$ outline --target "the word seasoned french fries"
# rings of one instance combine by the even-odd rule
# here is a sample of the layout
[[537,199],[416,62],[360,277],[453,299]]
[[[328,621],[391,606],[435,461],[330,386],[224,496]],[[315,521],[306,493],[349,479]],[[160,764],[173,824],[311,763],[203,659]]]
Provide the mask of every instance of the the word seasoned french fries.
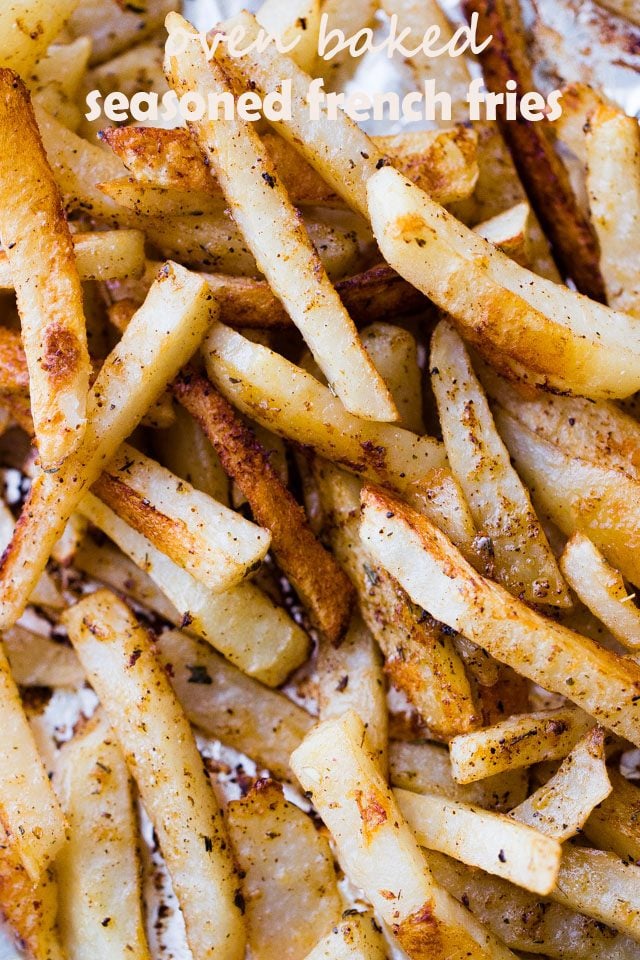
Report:
[[353,590],[346,575],[312,533],[303,510],[279,478],[266,453],[253,432],[242,421],[231,406],[206,379],[193,370],[186,370],[174,383],[174,394],[197,421],[215,448],[227,473],[231,476],[249,502],[255,520],[270,531],[272,548],[276,559],[296,590],[317,627],[323,631],[331,642],[338,642],[347,627],[353,603]]
[[[233,216],[270,285],[301,332],[336,393],[351,412],[367,419],[390,421],[397,419],[397,411],[385,385],[360,343],[355,327],[324,271],[289,198],[254,129],[247,122],[237,119],[192,123],[190,128],[216,173]],[[225,75],[215,61],[208,63],[203,51],[192,42],[188,51],[177,56],[168,55],[167,75],[172,87],[182,94],[199,88],[209,93],[221,93],[228,89]],[[167,19],[170,41],[173,31],[190,32],[188,23],[175,14]]]
[[[139,230],[124,230],[81,233],[73,234],[72,238],[77,270],[81,280],[96,280],[103,281],[142,276],[145,267],[144,244],[144,236]],[[0,288],[8,290],[15,289],[8,256],[3,252],[0,256]]]
[[560,865],[561,849],[560,844],[529,826],[520,823],[516,829],[508,816],[470,805],[427,794],[415,794],[405,790],[396,789],[394,793],[402,813],[414,831],[419,843],[426,848],[437,850],[472,866],[482,868],[537,893],[549,894],[555,886]]
[[464,335],[492,362],[531,383],[594,398],[626,397],[640,388],[635,357],[640,350],[637,327],[630,317],[612,310],[558,284],[532,274],[454,218],[398,172],[388,167],[373,174],[367,182],[370,216],[375,236],[388,263],[450,315]]
[[385,943],[381,930],[372,915],[352,911],[347,918],[335,926],[330,933],[309,952],[304,960],[385,960],[386,954]]
[[508,452],[496,429],[485,394],[476,377],[463,342],[450,324],[443,319],[433,334],[430,359],[432,384],[438,407],[448,459],[470,506],[476,527],[491,539],[495,579],[504,584],[511,593],[531,602],[544,602],[565,606],[570,603],[567,590],[548,542],[534,511],[527,491],[511,464]]
[[338,719],[327,721],[315,728],[292,755],[292,767],[332,834],[343,866],[350,880],[365,891],[367,897],[389,928],[398,944],[412,960],[427,960],[431,958],[507,958],[513,956],[480,925],[474,922],[459,904],[434,883],[411,830],[403,818],[393,795],[362,744],[365,736],[364,726],[353,712]]
[[132,960],[149,960],[150,955],[144,930],[133,796],[129,773],[118,743],[104,715],[98,711],[87,727],[76,735],[59,754],[56,770],[56,783],[70,827],[70,839],[57,862],[59,888],[61,940],[69,955],[80,960],[107,960],[115,955],[131,956]]
[[[2,69],[0,75],[0,235],[9,263],[16,290],[29,372],[32,411],[40,456],[44,469],[54,469],[79,446],[84,432],[90,368],[82,294],[70,231],[63,214],[61,199],[45,154],[28,93],[19,77],[10,70]],[[15,159],[19,154],[25,158],[16,175]]]
[[363,519],[361,538],[373,556],[395,576],[413,599],[437,618],[541,686],[570,698],[599,722],[635,743],[640,742],[640,670],[635,663],[627,661],[590,640],[545,618],[511,596],[499,585],[480,577],[440,531],[425,518],[391,496],[379,490],[367,489],[363,492]]
[[[165,672],[156,659],[149,638],[127,606],[112,593],[104,589],[84,599],[65,613],[64,621],[75,648],[106,711],[146,809],[154,825],[184,915],[189,944],[195,960],[221,955],[230,960],[240,960],[244,955],[245,934],[238,897],[238,882],[221,813],[207,778],[188,723],[174,695]],[[216,895],[204,906],[201,890],[211,890]]]
[[230,835],[243,877],[242,889],[246,904],[247,931],[249,947],[256,960],[296,960],[304,957],[309,949],[334,926],[340,915],[341,906],[331,854],[327,839],[316,831],[310,819],[297,807],[284,798],[281,786],[270,780],[259,780],[246,797],[230,803],[227,810]]
[[12,625],[20,615],[57,539],[62,535],[66,522],[87,490],[169,381],[197,348],[211,317],[213,307],[206,283],[178,265],[168,263],[161,271],[145,302],[104,364],[91,390],[87,404],[88,424],[81,445],[56,474],[40,473],[36,478],[13,538],[2,559],[0,570],[1,601],[0,621],[5,628]]

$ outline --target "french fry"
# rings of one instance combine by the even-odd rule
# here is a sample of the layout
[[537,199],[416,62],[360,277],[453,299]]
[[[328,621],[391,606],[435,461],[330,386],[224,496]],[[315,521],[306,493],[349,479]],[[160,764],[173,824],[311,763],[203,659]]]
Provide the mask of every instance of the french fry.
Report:
[[307,658],[309,643],[306,633],[262,591],[251,582],[242,583],[224,593],[214,594],[158,550],[142,535],[130,527],[90,492],[84,496],[79,509],[91,522],[105,533],[144,571],[148,574],[178,612],[171,620],[200,636],[217,649],[241,670],[271,686],[278,686]]
[[73,650],[67,645],[55,641],[48,637],[17,624],[3,633],[3,643],[14,681],[22,687],[63,687],[78,688],[84,683],[84,672]]
[[26,951],[31,960],[66,960],[57,930],[58,887],[53,867],[46,867],[38,883],[32,880],[14,851],[9,847],[3,846],[0,858],[0,916],[6,925],[18,951]]
[[377,322],[369,325],[361,331],[362,342],[388,387],[393,397],[400,415],[399,425],[422,436],[426,431],[423,419],[422,375],[417,358],[417,345],[414,337],[401,327],[386,323]]
[[474,230],[479,236],[495,245],[516,262],[525,267],[531,268],[531,260],[529,246],[529,224],[531,213],[530,207],[525,201],[489,219],[474,226]]
[[0,66],[10,68],[23,75],[27,75],[34,65],[45,53],[77,6],[80,0],[56,0],[52,3],[42,0],[13,0],[10,4],[4,5],[0,13]]
[[291,779],[289,756],[313,724],[313,718],[300,707],[278,692],[268,689],[239,671],[203,642],[176,630],[166,630],[156,639],[155,647],[156,653],[190,722],[206,734],[247,755],[282,779]]
[[380,929],[372,915],[351,911],[348,916],[334,927],[331,932],[308,953],[305,960],[385,960],[386,954],[385,943]]
[[[363,28],[372,26],[379,5],[378,0],[353,0],[348,6],[339,0],[322,0],[321,9],[322,13],[327,19],[327,31],[335,29],[341,30],[346,37],[350,37]],[[320,58],[317,64],[317,74],[326,77],[334,89],[339,88],[343,74],[351,75],[353,66],[348,49],[337,52],[331,60]]]
[[[285,188],[279,181],[260,140],[250,124],[237,119],[192,122],[190,129],[215,172],[235,220],[272,288],[301,332],[330,383],[349,411],[365,419],[392,421],[397,419],[397,411],[385,385],[360,343],[355,327],[325,273],[298,219]],[[208,62],[203,52],[192,43],[187,51],[177,56],[167,55],[167,76],[174,91],[183,93],[197,89],[220,95],[229,89],[223,72],[215,61]],[[170,45],[173,31],[196,33],[183,18],[175,14],[167,19]]]
[[496,429],[486,396],[476,377],[463,341],[448,321],[442,319],[433,334],[430,360],[431,378],[449,461],[470,507],[476,527],[491,538],[494,577],[516,596],[531,602],[543,602],[568,607],[570,601],[567,589],[546,537],[532,506],[529,494],[510,463],[509,454]]
[[369,901],[388,927],[396,942],[412,960],[432,958],[505,958],[513,956],[453,899],[434,883],[411,830],[403,818],[393,796],[371,758],[362,746],[365,732],[361,721],[351,712],[335,720],[327,721],[314,729],[292,755],[292,768],[333,836],[341,863],[350,880],[364,891]]
[[[154,656],[150,640],[126,605],[105,589],[83,599],[64,613],[64,622],[79,657],[106,710],[128,766],[135,779],[146,810],[153,823],[184,916],[189,945],[195,960],[220,954],[232,960],[244,957],[245,934],[238,897],[238,882],[222,817],[187,721],[173,693],[166,674]],[[206,890],[215,891],[215,897],[203,897]]]
[[86,491],[168,382],[196,349],[210,321],[213,306],[205,283],[176,264],[166,264],[147,298],[118,344],[107,358],[91,390],[87,404],[88,424],[80,447],[55,474],[41,473],[37,476],[11,542],[2,559],[0,574],[2,593],[0,620],[3,628],[10,627],[21,614],[56,542],[62,534],[67,521]]
[[[29,598],[30,602],[36,605],[59,610],[65,608],[65,601],[58,587],[49,573],[45,569],[34,586]],[[4,502],[0,500],[0,552],[4,551],[11,542],[16,526],[13,515]]]
[[632,319],[551,281],[534,275],[467,228],[396,171],[388,167],[377,172],[368,180],[369,210],[374,233],[386,261],[451,316],[463,336],[491,360],[528,383],[596,399],[629,396],[639,386],[632,361],[637,349],[637,332]]
[[244,799],[231,801],[227,809],[229,831],[243,877],[242,889],[246,905],[248,943],[255,960],[297,960],[304,957],[318,939],[328,933],[340,917],[341,907],[330,848],[327,839],[317,832],[311,820],[297,807],[284,798],[281,786],[270,780],[259,780]]
[[503,771],[466,784],[459,784],[454,780],[448,751],[437,744],[426,742],[416,743],[395,741],[390,744],[390,778],[392,785],[418,794],[426,793],[506,813],[526,799],[528,781],[526,769],[522,768]]
[[70,826],[70,839],[57,862],[59,889],[59,919],[62,943],[69,956],[79,959],[103,960],[115,956],[129,956],[134,960],[151,960],[145,934],[141,897],[140,868],[137,851],[137,827],[134,810],[132,786],[123,755],[105,716],[99,711],[88,725],[63,747],[59,754],[56,769],[56,786]]
[[[503,135],[511,149],[518,172],[540,218],[544,231],[550,239],[556,260],[566,276],[572,277],[578,289],[593,299],[605,302],[605,289],[600,270],[597,242],[591,224],[579,209],[572,191],[567,172],[544,128],[544,123],[521,119],[514,123],[506,120],[504,107],[498,106],[498,117]],[[490,91],[504,91],[509,81],[514,81],[519,99],[534,88],[531,75],[532,69],[527,54],[519,5],[515,0],[500,0],[496,3],[485,0],[465,0],[464,9],[468,17],[474,14],[478,16],[478,39],[481,44],[488,38],[493,38],[480,55],[485,81]]]
[[91,41],[86,37],[80,37],[69,43],[54,43],[48,49],[46,55],[40,58],[29,73],[23,75],[32,95],[34,102],[57,118],[71,129],[77,130],[83,120],[78,102],[81,85],[85,75],[91,50]]
[[[64,218],[60,196],[45,154],[28,93],[19,77],[10,70],[1,69],[0,76],[0,234],[16,289],[23,339],[29,370],[31,405],[40,457],[45,470],[57,468],[80,444],[84,432],[90,367],[81,289],[70,231]],[[15,158],[19,154],[26,161],[15,168]]]
[[594,642],[548,620],[508,594],[502,587],[479,576],[439,530],[426,519],[386,493],[364,489],[361,537],[371,555],[395,576],[413,599],[438,619],[476,643],[497,659],[516,669],[524,676],[546,689],[569,697],[598,722],[634,742],[640,740],[639,716],[640,670],[636,665],[599,646]]
[[135,0],[135,6],[124,5],[118,0],[84,0],[75,11],[68,24],[68,28],[72,36],[89,36],[92,42],[91,63],[102,63],[141,41],[162,27],[166,15],[177,6],[175,0]]
[[600,552],[588,538],[577,532],[571,538],[567,544],[561,558],[561,566],[566,579],[582,601],[625,647],[633,651],[640,649],[640,613],[628,591],[619,572],[609,565]]
[[402,813],[413,830],[420,845],[452,856],[470,866],[478,867],[517,884],[532,892],[544,895],[549,894],[555,886],[560,865],[561,847],[559,842],[524,824],[513,830],[514,823],[505,815],[441,797],[396,789],[394,793]]
[[278,37],[283,45],[291,48],[292,59],[303,69],[313,74],[317,57],[321,5],[320,0],[300,0],[292,5],[281,0],[263,0],[255,16],[271,37]]
[[189,370],[176,379],[173,387],[175,396],[196,419],[215,448],[227,473],[233,478],[250,504],[255,520],[270,531],[272,549],[278,562],[298,593],[316,626],[325,633],[329,641],[337,642],[347,628],[354,597],[353,590],[346,576],[313,534],[302,509],[278,477],[265,451],[251,430],[245,426],[232,407],[204,377],[199,376],[195,370]]
[[609,795],[594,809],[583,827],[584,834],[591,842],[601,848],[611,850],[624,859],[637,862],[640,858],[640,789],[622,776],[616,768],[609,768],[608,775],[613,789]]
[[176,405],[175,414],[175,422],[168,429],[158,432],[154,438],[154,447],[163,465],[201,491],[224,505],[229,506],[229,480],[215,451],[196,420],[188,414],[183,407]]

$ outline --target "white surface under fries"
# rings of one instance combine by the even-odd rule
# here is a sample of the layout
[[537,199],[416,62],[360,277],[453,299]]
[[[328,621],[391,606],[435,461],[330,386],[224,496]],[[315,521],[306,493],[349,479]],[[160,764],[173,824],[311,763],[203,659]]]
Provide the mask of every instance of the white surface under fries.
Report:
[[[609,28],[604,43],[602,14],[593,0],[524,0],[525,16],[536,37],[537,64],[537,83],[546,88],[592,76],[594,85],[602,87],[631,114],[640,114],[640,31],[609,17]],[[143,831],[149,847],[145,854],[145,890],[149,907],[149,940],[156,960],[189,960],[190,953],[184,943],[184,929],[160,857],[152,850],[153,840],[151,827],[143,815]],[[96,698],[87,690],[78,695],[60,691],[55,694],[44,712],[35,722],[45,758],[51,755],[51,738],[67,739],[80,712],[90,715],[95,706]],[[348,89],[365,91],[370,93],[396,90],[403,94],[415,88],[407,65],[378,54],[368,54],[359,60],[346,85]],[[185,0],[185,14],[199,30],[207,30],[217,22],[245,7],[255,11],[257,4],[239,0]],[[255,766],[245,758],[214,743],[198,739],[204,754],[233,768],[241,761],[247,774],[255,774]],[[20,960],[20,956],[0,930],[0,960]],[[394,124],[371,124],[367,128],[370,133],[393,133],[408,125],[400,122]],[[616,40],[616,22],[628,37],[637,38],[637,44],[628,44],[623,54]],[[453,20],[461,19],[459,3],[454,0],[442,0],[441,4]],[[160,925],[156,924],[158,907],[163,903],[165,917]],[[377,28],[383,36],[387,26],[381,16]],[[351,900],[357,892],[348,890],[345,884],[344,895]],[[230,783],[224,788],[233,795],[237,788]],[[629,46],[638,49],[639,53],[629,52]],[[613,41],[610,27],[613,20]]]

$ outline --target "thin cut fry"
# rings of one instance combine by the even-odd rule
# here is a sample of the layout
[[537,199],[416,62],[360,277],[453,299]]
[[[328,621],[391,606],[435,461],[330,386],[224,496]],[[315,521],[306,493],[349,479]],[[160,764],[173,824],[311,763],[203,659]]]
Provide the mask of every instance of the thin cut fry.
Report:
[[[103,281],[142,276],[145,264],[144,247],[144,236],[139,230],[124,230],[81,233],[72,234],[72,238],[77,270],[81,281],[96,280]],[[0,254],[0,289],[13,290],[14,286],[10,263],[6,253],[3,250]]]
[[416,339],[408,331],[399,326],[378,322],[369,325],[361,331],[362,342],[388,387],[397,406],[400,416],[399,425],[420,435],[426,432],[423,417],[422,372],[418,364]]

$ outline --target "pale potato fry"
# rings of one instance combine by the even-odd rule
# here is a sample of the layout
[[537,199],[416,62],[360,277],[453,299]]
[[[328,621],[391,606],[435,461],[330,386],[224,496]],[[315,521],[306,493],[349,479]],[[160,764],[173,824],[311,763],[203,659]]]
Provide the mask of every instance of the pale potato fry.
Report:
[[557,885],[550,897],[561,904],[606,924],[640,942],[640,867],[627,861],[608,851],[584,848],[566,844],[563,849],[563,855]]
[[23,687],[81,687],[84,681],[84,672],[73,650],[67,645],[55,641],[18,624],[3,633],[3,643],[15,682]]
[[478,867],[542,895],[549,894],[555,886],[560,865],[561,851],[560,843],[524,824],[514,831],[509,816],[441,797],[396,789],[394,794],[403,815],[413,830],[420,845],[449,855],[473,867]]
[[268,689],[235,668],[203,642],[176,630],[166,630],[158,637],[155,644],[156,653],[189,720],[206,734],[247,755],[281,779],[291,779],[289,756],[315,722],[307,712],[278,692]]
[[591,216],[600,246],[600,264],[606,288],[608,305],[635,317],[640,317],[640,274],[632,252],[640,240],[640,131],[636,118],[627,116],[619,109],[603,104],[590,116],[586,141],[587,163],[587,186]]
[[527,202],[523,202],[487,220],[474,226],[474,231],[485,240],[489,241],[522,266],[531,268],[531,260],[529,248],[529,239],[531,210]]
[[220,219],[225,211],[224,197],[211,195],[201,190],[191,190],[187,188],[168,187],[148,181],[135,180],[130,177],[122,177],[117,179],[105,181],[98,184],[98,188],[119,205],[145,217],[161,217],[169,215],[186,217],[207,216]]
[[33,882],[16,854],[10,847],[3,846],[0,857],[0,915],[5,926],[3,932],[8,933],[15,942],[15,948],[23,956],[25,950],[31,960],[68,960],[60,942],[57,926],[58,900],[58,886],[53,867],[46,867],[38,883]]
[[56,474],[40,473],[34,480],[27,503],[12,540],[3,557],[0,570],[3,593],[0,609],[0,622],[3,628],[10,627],[21,614],[57,540],[84,493],[97,478],[120,444],[132,431],[151,404],[197,347],[211,319],[213,305],[206,283],[176,264],[167,264],[161,271],[145,302],[104,364],[91,390],[88,401],[88,424],[81,446]]
[[458,783],[465,784],[505,771],[521,768],[538,762],[566,757],[591,725],[588,717],[574,707],[568,706],[553,710],[512,716],[490,727],[454,738],[449,745],[452,775]]
[[363,890],[379,916],[384,920],[397,943],[412,960],[434,960],[442,958],[507,958],[513,955],[468,914],[459,904],[434,882],[410,828],[403,818],[394,798],[370,756],[362,746],[365,733],[361,720],[352,712],[337,719],[324,722],[314,729],[292,755],[292,768],[333,836],[341,863],[350,880]]
[[0,699],[3,735],[0,745],[0,823],[6,848],[22,865],[32,883],[37,884],[54,861],[65,842],[66,825],[64,816],[52,788],[22,706],[21,699],[4,652],[0,648]]
[[439,530],[426,519],[386,493],[365,488],[361,538],[374,557],[397,578],[413,599],[437,618],[544,688],[570,698],[598,722],[634,742],[640,741],[640,668],[588,639],[543,617],[509,594],[499,585],[480,577]]
[[81,37],[69,43],[57,43],[50,46],[45,56],[38,60],[30,73],[23,76],[31,92],[34,102],[57,118],[70,129],[77,130],[82,122],[82,114],[78,101],[81,84],[85,74],[91,50],[91,41],[86,37]]
[[528,780],[525,768],[509,769],[466,784],[459,784],[454,780],[448,751],[437,744],[426,742],[415,743],[395,741],[390,744],[390,779],[393,786],[417,793],[427,793],[501,812],[507,812],[526,799]]
[[594,808],[610,795],[612,788],[607,772],[604,746],[605,732],[600,728],[593,728],[582,738],[564,760],[557,773],[546,783],[510,812],[510,816],[537,829],[541,832],[562,842],[580,832]]
[[251,582],[242,583],[224,593],[214,594],[158,550],[142,535],[130,527],[90,492],[84,496],[79,509],[91,522],[105,533],[144,571],[150,576],[178,612],[178,616],[171,619],[207,641],[244,672],[271,686],[277,686],[307,658],[309,640],[305,632],[263,592]]
[[616,768],[609,768],[608,775],[613,789],[607,798],[593,810],[583,828],[584,833],[591,842],[604,849],[612,850],[621,857],[633,861],[640,861],[640,789],[622,776]]
[[[153,823],[184,916],[189,945],[195,960],[221,955],[230,960],[240,960],[244,956],[245,932],[237,896],[239,882],[230,852],[225,826],[186,718],[172,690],[166,674],[154,656],[150,639],[126,605],[105,589],[83,599],[64,613],[64,623],[88,676],[104,706],[146,810]],[[202,896],[205,890],[216,890],[215,898]]]
[[636,391],[640,383],[632,359],[640,348],[637,331],[632,319],[526,270],[462,224],[391,167],[377,171],[367,182],[369,209],[375,237],[386,260],[439,306],[450,314],[465,337],[494,361],[497,352],[499,361],[526,382],[596,398],[624,397]]
[[380,929],[372,914],[350,911],[347,918],[338,923],[327,936],[308,953],[305,960],[386,960],[386,945]]
[[137,1],[133,6],[124,4],[117,0],[83,0],[73,14],[68,24],[68,28],[72,36],[89,36],[92,42],[91,63],[103,63],[122,51],[132,47],[162,27],[167,14],[181,5],[179,0],[143,0],[140,6]]
[[198,423],[183,407],[176,405],[174,424],[166,430],[159,431],[154,438],[154,448],[159,454],[160,461],[175,474],[192,484],[196,488],[226,506],[229,506],[229,479],[224,470],[217,454]]
[[129,956],[134,960],[150,960],[142,912],[140,867],[137,850],[137,825],[134,811],[132,786],[125,761],[115,736],[104,714],[99,710],[90,723],[65,745],[58,755],[55,776],[56,787],[70,825],[70,839],[57,861],[59,888],[59,921],[63,946],[73,960],[107,960],[116,956]]
[[[84,431],[90,368],[81,288],[70,231],[63,214],[61,199],[45,154],[28,93],[21,80],[10,70],[2,69],[0,76],[0,234],[16,290],[23,339],[29,370],[31,405],[40,457],[45,470],[57,468],[81,443]],[[17,155],[25,159],[15,168]]]
[[634,603],[620,573],[608,564],[600,552],[591,541],[580,533],[576,533],[570,539],[565,548],[560,561],[565,578],[581,600],[624,646],[633,651],[640,649],[640,611]]
[[295,4],[284,0],[263,0],[256,14],[257,21],[273,37],[278,37],[281,43],[291,48],[291,57],[300,68],[313,75],[317,58],[321,4],[320,0],[296,0]]
[[340,917],[341,903],[337,887],[333,860],[327,839],[316,830],[311,820],[297,807],[284,798],[281,786],[270,780],[259,780],[246,797],[228,804],[227,815],[230,835],[243,877],[242,886],[246,907],[248,945],[255,960],[302,960],[317,940],[329,932]]
[[[33,604],[59,610],[64,608],[65,601],[58,587],[49,573],[44,570],[32,589],[29,599]],[[11,542],[16,526],[13,515],[4,502],[0,500],[0,553],[6,549]]]
[[[215,172],[233,216],[267,280],[307,342],[333,389],[349,411],[367,420],[394,421],[398,416],[393,400],[359,340],[355,326],[322,268],[287,194],[254,129],[244,120],[193,121],[189,127]],[[207,62],[204,52],[192,43],[187,51],[177,56],[167,53],[167,75],[172,88],[179,94],[197,90],[219,95],[229,89],[224,73],[215,61]],[[169,51],[173,31],[196,32],[183,18],[175,14],[167,19]]]
[[388,387],[393,397],[400,416],[399,425],[420,435],[426,432],[423,418],[422,373],[418,364],[416,340],[411,333],[401,327],[386,323],[377,322],[369,325],[361,331],[362,342]]
[[476,377],[463,342],[448,320],[442,320],[434,332],[431,345],[431,378],[449,461],[470,507],[476,527],[491,539],[494,577],[516,596],[531,602],[543,602],[567,607],[571,602],[561,574],[544,532],[532,506],[530,496],[511,464],[508,452],[496,429],[486,396]]
[[44,55],[49,45],[54,41],[68,19],[78,5],[79,0],[11,0],[9,4],[4,4],[0,12],[0,66],[11,68],[24,76],[29,73],[38,59]]

